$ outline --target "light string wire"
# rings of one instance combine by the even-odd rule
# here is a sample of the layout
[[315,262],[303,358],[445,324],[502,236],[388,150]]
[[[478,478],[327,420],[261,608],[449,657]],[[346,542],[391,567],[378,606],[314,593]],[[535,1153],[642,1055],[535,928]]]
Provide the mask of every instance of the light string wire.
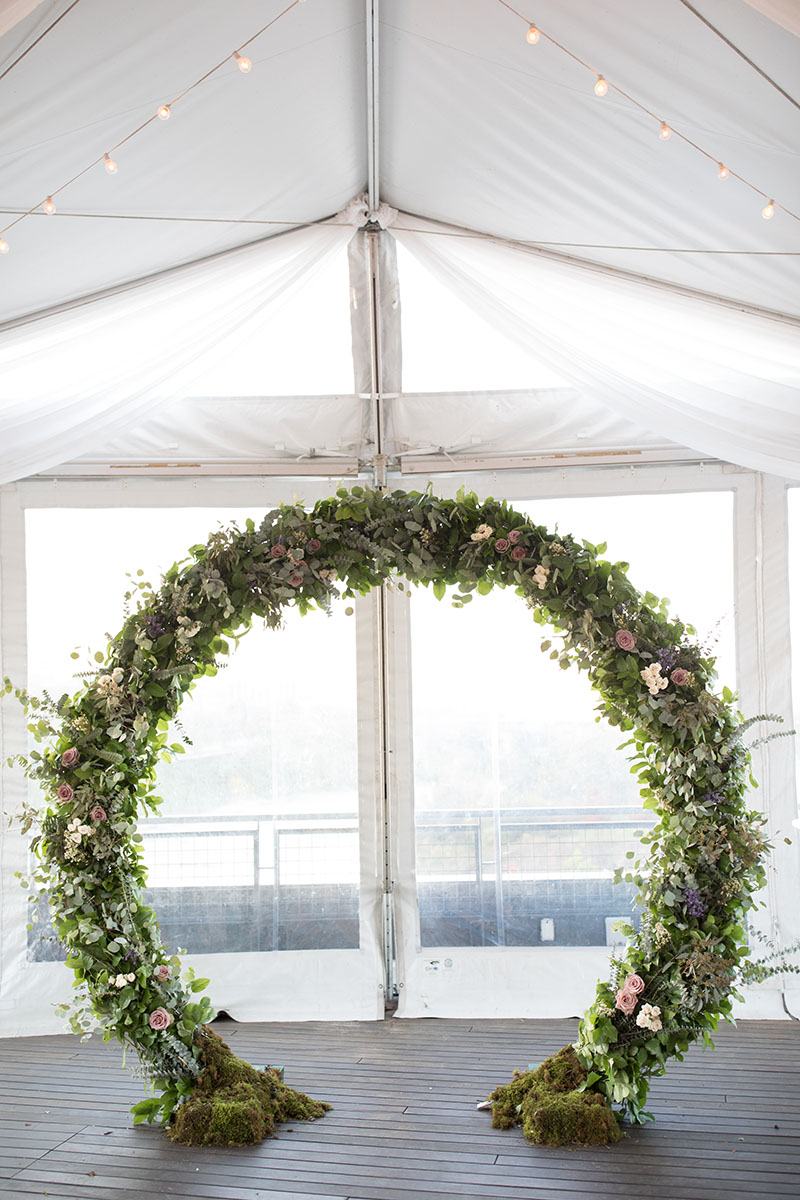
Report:
[[779,209],[795,220],[800,221],[800,216],[772,197],[760,188],[728,166],[689,137],[678,130],[662,117],[657,115],[644,104],[589,64],[535,23],[531,21],[505,0],[495,0],[502,6],[538,33],[539,37],[549,42],[572,60],[590,72],[598,80],[604,80],[608,89],[612,89],[634,106],[669,131],[668,135],[673,134],[719,168],[726,170],[726,175],[736,179],[768,202],[775,209]]
[[[121,139],[111,146],[65,182],[50,191],[47,196],[23,212],[12,221],[0,229],[0,237],[41,208],[55,196],[59,194],[100,164],[108,161],[111,154],[129,142],[146,128],[160,119],[157,111]],[[287,6],[235,50],[230,52],[222,59],[181,92],[171,101],[162,107],[169,110],[206,81],[230,61],[229,60],[251,44],[304,0],[292,0]]]

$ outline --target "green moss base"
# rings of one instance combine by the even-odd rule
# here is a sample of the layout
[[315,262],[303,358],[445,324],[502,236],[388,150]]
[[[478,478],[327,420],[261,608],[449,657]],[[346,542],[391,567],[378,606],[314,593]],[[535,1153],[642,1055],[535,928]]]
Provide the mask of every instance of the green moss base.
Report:
[[617,1119],[605,1097],[596,1092],[576,1090],[586,1081],[586,1072],[571,1045],[546,1060],[536,1070],[522,1073],[516,1071],[511,1082],[496,1089],[489,1098],[492,1102],[492,1126],[505,1130],[516,1124],[521,1125],[526,1139],[537,1144],[559,1146],[571,1144],[600,1145],[616,1142],[622,1136]]
[[237,1146],[257,1143],[273,1134],[276,1124],[291,1120],[316,1120],[332,1107],[285,1086],[279,1071],[268,1067],[263,1071],[236,1057],[227,1045],[212,1031],[204,1028],[202,1046],[204,1068],[190,1097],[177,1111],[168,1135],[172,1140],[188,1145],[226,1145]]

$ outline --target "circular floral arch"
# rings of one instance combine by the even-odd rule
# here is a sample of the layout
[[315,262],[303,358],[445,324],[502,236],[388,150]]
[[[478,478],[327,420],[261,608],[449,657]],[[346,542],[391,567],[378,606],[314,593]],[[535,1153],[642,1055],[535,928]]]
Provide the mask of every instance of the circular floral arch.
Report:
[[[764,877],[765,844],[759,816],[744,805],[749,756],[740,739],[746,726],[727,693],[712,693],[713,662],[653,597],[635,591],[623,566],[597,557],[602,550],[563,534],[556,537],[504,503],[460,493],[455,501],[418,493],[373,491],[354,486],[312,507],[282,506],[256,525],[220,531],[167,572],[159,591],[143,590],[140,606],[109,645],[107,660],[73,699],[39,702],[17,693],[38,715],[31,727],[48,745],[25,761],[26,771],[40,781],[48,798],[34,846],[39,857],[38,885],[48,892],[54,919],[85,1002],[71,1016],[76,1031],[99,1021],[106,1039],[117,1038],[134,1049],[157,1094],[136,1107],[137,1118],[171,1117],[211,1070],[204,1024],[214,1015],[203,981],[187,977],[162,945],[155,914],[140,899],[146,881],[136,817],[158,807],[155,784],[158,761],[183,747],[169,742],[169,727],[194,679],[215,672],[215,661],[256,618],[276,628],[286,606],[327,609],[333,596],[364,594],[396,577],[431,587],[439,597],[451,586],[456,607],[497,586],[515,588],[538,623],[552,627],[559,644],[541,643],[561,663],[587,671],[605,719],[624,730],[645,803],[658,820],[645,838],[647,870],[635,864],[617,874],[638,887],[641,924],[625,928],[628,941],[584,1016],[571,1059],[569,1087],[602,1107],[613,1101],[641,1120],[650,1078],[730,1013],[747,948],[743,920]],[[497,1113],[509,1101],[514,1084],[495,1093]],[[592,1140],[572,1131],[549,1140]]]

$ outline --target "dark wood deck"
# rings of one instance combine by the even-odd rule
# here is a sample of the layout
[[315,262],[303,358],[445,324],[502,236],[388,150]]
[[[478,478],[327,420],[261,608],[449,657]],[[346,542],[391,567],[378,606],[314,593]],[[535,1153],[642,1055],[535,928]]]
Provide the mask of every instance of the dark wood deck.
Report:
[[496,1084],[575,1038],[575,1021],[386,1021],[381,1023],[223,1024],[218,1028],[243,1058],[285,1065],[287,1082],[333,1103],[335,1109],[318,1123],[283,1127],[279,1138],[251,1148],[196,1150],[170,1144],[157,1128],[131,1127],[127,1107],[143,1096],[141,1084],[120,1071],[120,1049],[64,1036],[0,1041],[0,1195],[127,1200],[172,1197],[224,1200],[431,1200],[445,1196],[473,1200],[728,1200],[732,1197],[800,1197],[800,1025],[793,1022],[749,1022],[721,1030],[714,1053],[695,1050],[652,1088],[655,1125],[633,1128],[628,1138],[612,1148],[551,1150],[528,1146],[519,1131],[492,1131],[489,1116],[474,1106]]

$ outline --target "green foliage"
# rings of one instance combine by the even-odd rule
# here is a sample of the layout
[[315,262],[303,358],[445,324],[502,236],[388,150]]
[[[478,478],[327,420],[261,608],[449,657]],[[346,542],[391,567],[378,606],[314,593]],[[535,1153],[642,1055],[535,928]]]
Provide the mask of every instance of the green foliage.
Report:
[[[209,999],[195,1000],[207,981],[180,978],[180,961],[164,954],[155,915],[141,900],[145,877],[136,831],[137,816],[157,810],[156,767],[183,749],[169,734],[184,697],[256,620],[277,629],[285,607],[328,610],[333,596],[354,597],[381,585],[423,584],[459,608],[496,586],[514,588],[538,623],[554,631],[543,647],[560,666],[585,670],[598,696],[598,715],[623,731],[644,804],[659,819],[642,840],[644,858],[617,873],[639,889],[642,929],[632,930],[613,986],[603,982],[581,1024],[575,1051],[588,1075],[583,1092],[621,1105],[635,1119],[643,1119],[649,1079],[699,1037],[708,1042],[720,1016],[727,1017],[749,958],[744,922],[764,879],[767,848],[760,815],[748,810],[749,754],[742,739],[747,727],[727,690],[715,695],[713,661],[692,639],[692,631],[669,616],[665,600],[637,593],[626,577],[626,564],[602,561],[602,548],[545,530],[502,502],[461,491],[453,501],[422,493],[386,493],[355,486],[313,506],[285,505],[267,514],[261,524],[219,531],[169,570],[158,589],[134,577],[126,601],[138,603],[75,697],[37,699],[3,681],[29,713],[31,734],[44,748],[18,760],[46,795],[43,811],[23,810],[22,829],[39,828],[32,844],[39,862],[34,881],[40,895],[46,893],[78,987],[71,1025],[83,1035],[94,1026],[136,1050],[145,1073],[160,1094],[137,1105],[135,1120],[166,1119],[184,1109],[203,1069],[197,1032],[213,1013]],[[256,1123],[248,1101],[230,1097],[212,1118],[215,1136],[237,1138]],[[564,1137],[582,1121],[600,1121],[601,1103],[572,1100],[557,1121]],[[627,1012],[619,1007],[616,994],[632,974],[644,984]],[[659,1016],[643,1026],[646,1004],[659,1009]],[[556,1136],[551,1122],[539,1132],[542,1140]]]

